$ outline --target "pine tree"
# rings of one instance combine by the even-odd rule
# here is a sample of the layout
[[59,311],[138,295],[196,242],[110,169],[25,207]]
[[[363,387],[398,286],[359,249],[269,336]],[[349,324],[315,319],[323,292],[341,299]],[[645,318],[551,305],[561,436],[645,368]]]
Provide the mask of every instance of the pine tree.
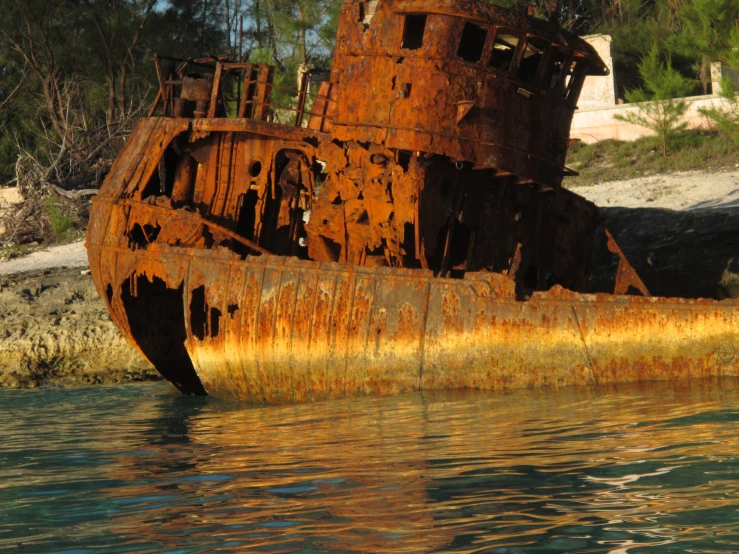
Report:
[[650,129],[656,133],[661,143],[663,156],[667,156],[667,149],[668,139],[675,133],[685,128],[687,123],[682,119],[689,105],[684,98],[690,91],[691,85],[680,73],[673,68],[669,60],[662,62],[657,45],[642,60],[639,66],[640,75],[644,83],[644,87],[626,92],[626,100],[637,105],[637,111],[614,115],[617,120],[626,121]]

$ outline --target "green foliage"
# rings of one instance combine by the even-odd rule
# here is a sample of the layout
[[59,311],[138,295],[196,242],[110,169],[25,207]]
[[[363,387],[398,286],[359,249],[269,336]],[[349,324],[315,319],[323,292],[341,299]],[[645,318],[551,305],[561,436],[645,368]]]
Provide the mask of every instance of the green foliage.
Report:
[[645,87],[626,92],[626,97],[629,102],[637,104],[637,111],[614,116],[617,120],[626,121],[650,129],[656,133],[661,143],[663,156],[667,156],[667,147],[668,139],[677,131],[683,130],[687,125],[683,118],[689,104],[682,98],[689,93],[691,87],[684,77],[672,67],[669,60],[665,63],[661,60],[658,49],[655,45],[639,65],[640,75],[644,82]]
[[727,56],[737,56],[731,50],[732,35],[736,35],[736,23],[739,16],[739,0],[689,0],[680,4],[679,14],[680,26],[679,33],[667,39],[674,50],[699,58],[705,56],[713,60],[726,61]]
[[56,242],[61,242],[65,239],[67,234],[70,230],[72,225],[72,217],[64,211],[57,199],[50,197],[44,201],[45,210]]
[[593,184],[606,181],[628,179],[642,176],[692,170],[715,170],[729,167],[733,169],[739,162],[739,151],[719,133],[703,131],[685,131],[676,134],[672,139],[670,150],[666,156],[662,156],[659,138],[652,136],[633,141],[604,140],[591,144],[577,143],[568,152],[567,165],[580,173],[578,176],[565,178],[565,186],[572,187]]
[[[716,34],[716,29],[708,22],[703,22],[706,29],[703,36],[699,42],[701,48],[710,53],[711,60],[717,60],[735,74],[739,71],[739,30],[733,25],[734,21],[739,20],[739,0],[735,2],[727,0],[711,0],[726,8],[738,19],[727,21],[723,16],[716,24],[722,31],[720,35]],[[723,100],[720,106],[715,105],[709,108],[703,108],[699,110],[714,126],[719,133],[735,147],[739,147],[739,90],[734,79],[730,77],[722,77],[720,84],[720,90],[716,91]]]
[[719,107],[714,106],[709,108],[699,108],[700,113],[713,123],[718,132],[725,138],[735,147],[739,147],[739,92],[733,79],[726,77],[721,80],[721,86],[720,95],[723,100],[723,104]]

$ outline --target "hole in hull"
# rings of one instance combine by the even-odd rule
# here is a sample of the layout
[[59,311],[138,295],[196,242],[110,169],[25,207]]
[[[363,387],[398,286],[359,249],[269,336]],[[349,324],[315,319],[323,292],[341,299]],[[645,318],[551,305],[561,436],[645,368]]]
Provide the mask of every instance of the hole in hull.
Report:
[[121,296],[127,315],[132,336],[144,354],[162,376],[184,394],[203,396],[207,394],[200,381],[185,347],[186,333],[183,300],[183,286],[175,290],[167,288],[166,284],[156,276],[151,283],[145,276],[138,276],[134,289],[138,291],[136,296],[131,295],[131,277],[122,284]]
[[216,338],[219,333],[221,315],[221,311],[216,308],[208,306],[205,297],[205,286],[200,286],[192,291],[190,307],[190,324],[193,335],[200,341],[204,340],[206,336],[212,338]]

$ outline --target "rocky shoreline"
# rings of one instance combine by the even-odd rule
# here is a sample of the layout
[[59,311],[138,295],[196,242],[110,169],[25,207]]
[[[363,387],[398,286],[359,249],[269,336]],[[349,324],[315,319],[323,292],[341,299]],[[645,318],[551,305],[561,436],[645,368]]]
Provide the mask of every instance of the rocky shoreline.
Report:
[[104,302],[98,295],[88,271],[80,268],[56,268],[13,274],[0,275],[0,389],[18,389],[45,386],[76,386],[119,383],[160,379],[153,367],[122,336],[111,320]]

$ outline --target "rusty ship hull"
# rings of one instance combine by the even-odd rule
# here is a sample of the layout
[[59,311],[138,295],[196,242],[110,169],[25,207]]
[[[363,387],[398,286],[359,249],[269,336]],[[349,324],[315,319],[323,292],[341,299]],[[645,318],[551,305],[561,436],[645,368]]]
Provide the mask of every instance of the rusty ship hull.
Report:
[[613,294],[589,294],[592,253],[599,222],[597,207],[561,186],[571,118],[585,77],[608,72],[591,46],[549,22],[470,0],[347,0],[342,4],[335,56],[329,79],[312,85],[310,74],[302,71],[286,105],[278,106],[273,67],[220,58],[178,60],[154,57],[161,87],[151,113],[136,126],[92,205],[87,245],[93,279],[123,335],[180,391],[259,403],[287,403],[445,388],[508,389],[737,376],[737,301],[652,298],[606,229],[605,233],[614,268]]
[[[100,260],[111,253],[94,244],[88,246],[96,280],[126,283],[107,299],[111,313],[126,337],[180,390],[257,403],[289,403],[448,388],[497,390],[738,376],[735,350],[739,317],[738,302],[578,294],[561,289],[535,294],[526,302],[516,300],[511,281],[494,274],[473,274],[461,279],[440,279],[421,271],[358,267],[268,256],[242,260],[201,251],[164,247],[136,253],[121,248],[112,273],[103,278]],[[169,334],[182,338],[185,349],[175,352]],[[169,293],[174,297],[167,303],[169,314],[156,302]],[[165,325],[167,330],[154,330],[155,325]]]

